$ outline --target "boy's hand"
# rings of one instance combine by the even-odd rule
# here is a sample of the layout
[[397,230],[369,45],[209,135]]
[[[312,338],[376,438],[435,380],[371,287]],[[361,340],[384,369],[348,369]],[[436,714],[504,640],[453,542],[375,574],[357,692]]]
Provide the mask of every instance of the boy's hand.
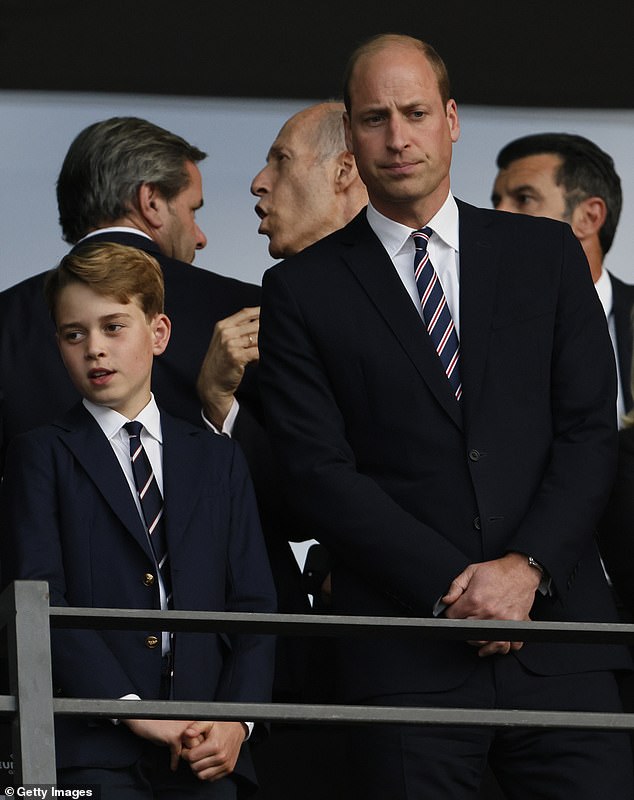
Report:
[[194,724],[190,721],[182,720],[127,719],[122,719],[121,722],[127,726],[135,735],[148,740],[157,745],[169,747],[170,751],[170,770],[176,771],[183,748],[183,733]]
[[215,781],[233,772],[243,742],[246,736],[245,726],[241,722],[217,721],[215,722],[193,722],[184,732],[182,739],[183,748],[180,756],[190,764],[191,768],[200,780]]

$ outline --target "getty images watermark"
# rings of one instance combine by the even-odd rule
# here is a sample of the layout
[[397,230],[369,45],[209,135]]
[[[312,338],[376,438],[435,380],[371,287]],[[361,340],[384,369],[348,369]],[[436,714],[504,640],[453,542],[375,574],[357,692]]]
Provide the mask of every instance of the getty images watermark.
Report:
[[52,798],[72,798],[76,800],[79,798],[91,798],[94,800],[100,800],[100,787],[95,785],[58,787],[54,785],[40,784],[38,785],[25,785],[13,787],[9,786],[4,789],[4,797],[9,798],[36,798],[39,800],[49,800]]

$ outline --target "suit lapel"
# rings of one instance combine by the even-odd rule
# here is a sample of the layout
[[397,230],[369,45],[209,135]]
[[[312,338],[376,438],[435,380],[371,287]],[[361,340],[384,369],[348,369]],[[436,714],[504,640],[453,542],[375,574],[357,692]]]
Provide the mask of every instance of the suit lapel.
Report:
[[475,410],[481,389],[487,356],[489,334],[493,310],[497,275],[500,264],[497,247],[490,233],[491,215],[483,213],[478,209],[457,200],[459,208],[460,276],[460,344],[461,350],[460,367],[463,391],[462,405],[465,414],[468,419]]
[[61,420],[56,423],[60,429],[59,435],[61,440],[71,452],[93,482],[107,503],[125,527],[149,556],[153,557],[144,527],[132,496],[130,488],[111,446],[93,416],[79,403]]
[[342,242],[348,247],[344,252],[344,260],[387,324],[412,362],[414,366],[437,400],[458,426],[463,426],[460,406],[456,400],[439,358],[429,337],[425,332],[423,324],[388,255],[369,225],[363,211],[343,232]]

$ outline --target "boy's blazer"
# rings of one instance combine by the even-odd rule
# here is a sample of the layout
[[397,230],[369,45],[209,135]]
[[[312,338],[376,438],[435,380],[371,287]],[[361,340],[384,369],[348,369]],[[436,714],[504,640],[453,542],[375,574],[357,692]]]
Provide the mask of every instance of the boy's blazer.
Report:
[[[158,585],[149,544],[129,487],[109,443],[91,414],[80,403],[58,422],[17,437],[9,450],[2,494],[2,572],[4,584],[16,578],[48,580],[52,604],[88,607],[159,608]],[[275,596],[249,475],[240,449],[229,439],[211,434],[162,412],[165,518],[175,610],[275,611]],[[102,631],[56,630],[52,633],[54,688],[59,696],[117,698],[133,692],[146,699],[158,698],[161,678],[161,631]],[[270,636],[178,633],[174,635],[174,699],[268,702],[272,681],[274,640]],[[60,718],[58,725],[58,766],[122,766],[135,760],[143,743],[123,726],[101,721]],[[152,647],[150,637],[158,637],[159,645]]]
[[[260,378],[269,427],[296,502],[310,531],[331,550],[335,560],[332,579],[333,607],[345,613],[428,616],[453,579],[470,563],[497,558],[512,550],[528,554],[545,566],[552,579],[552,596],[536,598],[532,617],[555,620],[614,620],[615,613],[594,542],[595,526],[613,479],[616,453],[614,360],[605,321],[582,250],[566,224],[478,209],[459,202],[460,246],[460,368],[464,394],[458,405],[428,335],[388,256],[368,224],[364,211],[345,228],[265,273],[263,289]],[[346,698],[448,689],[461,683],[477,663],[477,651],[465,643],[357,640],[345,642],[343,687]],[[526,644],[517,656],[532,671],[551,674],[607,668],[629,663],[623,649],[580,645]]]

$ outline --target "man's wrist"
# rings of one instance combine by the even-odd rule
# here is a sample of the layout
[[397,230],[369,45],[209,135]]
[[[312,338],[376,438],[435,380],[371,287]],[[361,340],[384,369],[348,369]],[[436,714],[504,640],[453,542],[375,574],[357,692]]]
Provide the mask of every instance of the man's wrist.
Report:
[[211,423],[214,427],[220,430],[223,426],[226,418],[231,410],[234,400],[234,396],[232,395],[224,395],[219,397],[215,395],[213,397],[205,396],[201,396],[201,401],[204,415]]
[[533,567],[535,569],[543,576],[546,573],[542,565],[530,555],[527,555],[528,562],[529,566]]
[[530,567],[540,574],[540,581],[536,589],[540,594],[545,595],[550,593],[550,577],[541,563],[532,556],[528,554],[525,554]]
[[205,407],[201,411],[201,416],[206,427],[218,434],[224,434],[231,437],[233,435],[233,431],[240,406],[238,401],[234,397],[230,408],[224,419],[222,424],[218,425],[208,416]]

